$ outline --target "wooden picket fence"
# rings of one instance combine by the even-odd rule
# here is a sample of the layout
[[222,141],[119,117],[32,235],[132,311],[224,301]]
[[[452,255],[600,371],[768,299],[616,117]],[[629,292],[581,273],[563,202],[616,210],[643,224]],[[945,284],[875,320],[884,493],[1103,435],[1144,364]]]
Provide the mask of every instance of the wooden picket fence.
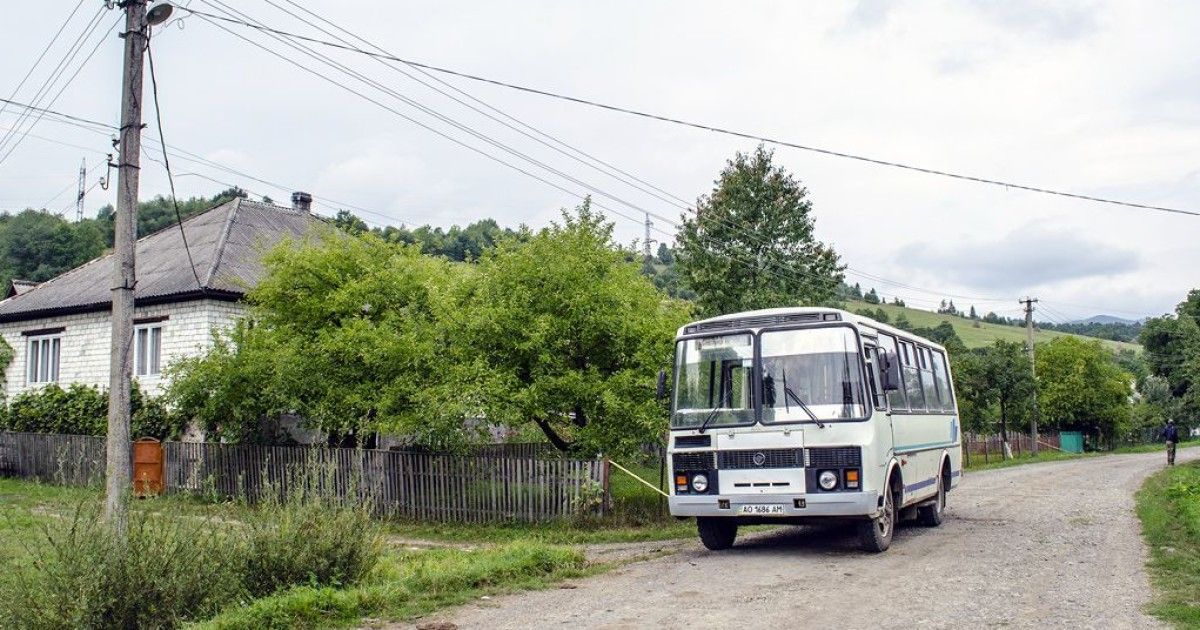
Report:
[[[353,501],[367,502],[381,514],[408,519],[453,522],[520,521],[536,522],[573,516],[583,511],[604,512],[609,469],[603,460],[582,460],[553,457],[519,457],[489,454],[455,454],[293,446],[271,446],[167,442],[164,446],[164,484],[167,492],[259,499],[267,492],[283,492],[303,476],[309,484],[315,478],[322,492]],[[72,485],[95,484],[104,478],[105,441],[99,437],[0,432],[0,474]]]
[[[1001,434],[979,434],[967,432],[963,434],[962,445],[967,465],[980,462],[986,463],[1003,459],[1003,440]],[[1018,456],[1032,452],[1033,439],[1031,435],[1017,432],[1008,432],[1008,439],[1009,445],[1014,456]],[[1053,451],[1061,447],[1059,434],[1055,432],[1042,432],[1038,437],[1040,451]]]

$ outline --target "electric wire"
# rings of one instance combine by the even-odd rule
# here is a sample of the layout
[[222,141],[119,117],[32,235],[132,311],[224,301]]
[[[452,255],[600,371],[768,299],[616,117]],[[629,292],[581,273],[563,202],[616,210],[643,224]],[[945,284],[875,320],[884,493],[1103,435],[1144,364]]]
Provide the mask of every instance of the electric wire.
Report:
[[[82,62],[58,90],[50,101],[48,107],[52,107],[62,95],[65,90],[75,79],[96,53],[109,35],[121,20],[117,19],[112,24],[97,41],[95,45]],[[46,113],[42,112],[33,121],[20,136],[16,138],[0,158],[0,166],[8,159],[24,140],[26,134],[35,127],[41,121]]]
[[[101,22],[104,8],[100,7],[69,46],[47,77],[43,79],[32,98],[32,104],[37,105],[59,79],[71,60],[78,54],[87,38]],[[18,117],[16,125],[18,129],[23,127],[25,121],[32,113],[28,111],[23,111]],[[9,133],[0,138],[0,150],[7,144],[13,135]]]
[[[83,4],[85,0],[79,0],[75,7],[63,22],[49,42],[42,50],[30,68],[10,94],[9,99],[15,98],[25,84],[57,41]],[[9,103],[7,99],[0,99],[0,117],[4,114]]]
[[[677,207],[687,210],[689,202],[645,180],[531,125],[444,80],[422,68],[408,66],[420,74],[479,105],[475,106],[407,72],[390,59],[374,56],[375,61],[476,112],[536,142],[642,192]],[[318,20],[385,55],[392,56],[386,49],[352,32],[292,0],[284,0],[289,4]],[[263,0],[268,4],[309,26],[350,46],[347,40],[281,6],[272,0]]]
[[[274,39],[324,64],[342,72],[430,116],[515,157],[602,197],[665,221],[671,221],[666,217],[628,201],[586,182],[491,137],[400,93],[393,89],[306,46],[300,45],[285,38],[268,33]],[[510,167],[515,166],[430,127],[422,124],[424,128],[433,131],[444,138],[451,139],[468,148]],[[218,0],[202,0],[212,6],[219,5],[226,10],[239,14],[246,19],[254,19]],[[344,89],[353,89],[338,82],[333,82]],[[403,116],[412,123],[416,120]],[[385,107],[394,113],[398,113],[394,109]]]
[[[681,226],[670,218],[619,198],[569,175],[542,162],[532,158],[501,143],[497,143],[490,138],[457,122],[403,96],[376,81],[369,79],[324,55],[313,52],[310,48],[297,45],[293,42],[289,42],[270,31],[275,29],[268,29],[268,34],[277,41],[281,41],[296,50],[300,50],[311,57],[317,58],[326,64],[348,73],[361,81],[416,107],[429,114],[495,146],[565,179],[583,187],[591,192],[622,204],[667,223],[677,229]],[[917,291],[923,292],[931,295],[946,296],[945,292],[916,287],[859,271],[847,266],[846,270],[857,275]],[[202,0],[215,7],[217,3],[223,8],[239,15],[244,19],[261,26],[261,22],[245,14],[230,7],[220,0]],[[955,297],[985,301],[1007,301],[1009,298],[990,298],[956,295]],[[695,209],[689,206],[682,206],[682,208],[695,213]],[[741,226],[727,224],[727,226],[736,229]],[[751,233],[747,232],[752,241],[756,236]],[[265,0],[270,4],[280,8],[269,0]],[[788,268],[789,273],[797,270]],[[667,234],[661,230],[656,230],[661,233]],[[309,22],[305,22],[311,26],[315,26]],[[295,16],[290,12],[286,12],[290,15]]]
[[[278,52],[251,40],[213,21],[205,18],[206,14],[197,13],[201,18],[219,28],[279,58],[362,98],[438,135],[488,158],[562,191],[575,196],[583,197],[524,169],[489,154],[401,113],[375,99],[306,66],[298,63],[294,60]],[[479,133],[426,108],[419,104],[414,105],[429,114],[453,125],[497,147],[523,158],[591,191],[645,213],[678,228],[678,224],[671,219],[626,201],[559,171],[508,147],[495,142]],[[393,90],[348,68],[343,65],[305,47],[299,47],[293,43],[283,40],[279,36],[271,35],[277,41],[281,41],[286,45],[330,66],[340,70],[385,93],[411,104],[411,100],[397,93]],[[641,224],[640,220],[618,211],[593,200],[593,205],[618,216]],[[811,278],[816,275],[787,267],[783,267],[786,273]],[[944,292],[925,289],[903,284],[911,289],[926,292],[932,295],[945,296]],[[754,266],[756,271],[762,273],[771,273],[764,262]],[[213,5],[218,4],[237,13],[241,13],[233,10],[219,0],[212,2],[205,0],[207,4]],[[670,237],[674,235],[672,235],[656,227],[656,231]],[[777,277],[787,278],[776,273]],[[247,19],[253,19],[243,15]]]
[[384,58],[433,71],[524,92],[617,112],[712,132],[845,159],[971,182],[1030,192],[1145,210],[1193,216],[1200,216],[1200,212],[1111,199],[953,172],[834,150],[773,138],[765,135],[735,130],[632,109],[591,100],[519,85],[381,53],[373,52],[349,45],[272,28],[262,24],[254,24],[226,16],[215,15],[184,7],[179,7],[195,15],[220,20],[263,31],[364,55]]
[[146,51],[151,82],[152,99],[154,104],[156,123],[160,143],[163,148],[162,157],[170,188],[172,205],[181,237],[188,261],[196,281],[198,289],[203,293],[205,288],[200,278],[193,259],[187,239],[186,231],[183,225],[183,219],[178,206],[174,182],[165,141],[155,68],[151,42],[151,27],[146,25]]

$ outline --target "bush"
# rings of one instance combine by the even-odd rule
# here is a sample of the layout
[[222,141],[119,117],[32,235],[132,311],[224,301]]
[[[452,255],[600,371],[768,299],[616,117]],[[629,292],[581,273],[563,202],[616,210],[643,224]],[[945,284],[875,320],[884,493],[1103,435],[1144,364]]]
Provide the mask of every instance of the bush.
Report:
[[[15,397],[7,409],[0,410],[0,429],[9,431],[82,435],[105,435],[107,430],[108,394],[96,387],[72,383],[66,390],[56,384],[50,384],[43,387],[26,391]],[[183,431],[183,419],[171,412],[159,399],[146,396],[135,383],[131,396],[133,414],[131,428],[133,438],[148,437],[163,439],[178,437]]]
[[369,505],[348,506],[328,497],[317,488],[310,476],[293,483],[292,489],[280,499],[277,493],[269,492],[247,523],[243,535],[245,543],[243,562],[244,581],[250,596],[259,597],[299,584],[342,586],[360,581],[374,568],[382,554],[380,530],[371,518]]
[[157,514],[138,508],[130,513],[127,546],[116,542],[96,503],[81,505],[69,522],[44,527],[43,534],[27,548],[29,563],[0,578],[0,628],[169,628],[214,616],[222,609],[297,586],[338,587],[358,583],[375,568],[384,552],[379,527],[370,521],[367,508],[340,506],[313,489],[313,484],[298,483],[280,498],[267,500],[256,509],[248,511],[244,522],[217,521],[213,518]]
[[100,505],[79,505],[67,527],[43,529],[43,536],[28,550],[33,560],[29,568],[12,576],[0,590],[0,626],[12,628],[155,628],[176,626],[183,620],[211,616],[225,603],[238,598],[242,590],[235,567],[237,557],[220,530],[203,519],[165,518],[137,510],[130,516],[127,547],[120,545],[100,516]]

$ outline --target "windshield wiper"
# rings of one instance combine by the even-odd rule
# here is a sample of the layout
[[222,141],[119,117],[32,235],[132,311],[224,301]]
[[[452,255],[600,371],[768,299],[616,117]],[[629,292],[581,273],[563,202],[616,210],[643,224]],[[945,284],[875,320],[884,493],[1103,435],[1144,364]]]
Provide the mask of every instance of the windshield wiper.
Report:
[[698,433],[704,433],[706,429],[709,424],[717,415],[723,408],[721,407],[716,407],[711,410],[697,429]]
[[782,386],[785,396],[785,411],[790,412],[790,408],[787,404],[787,400],[790,398],[795,401],[810,418],[816,423],[819,428],[825,428],[824,424],[812,411],[796,393],[787,385],[786,376],[786,370],[783,370],[782,377]]

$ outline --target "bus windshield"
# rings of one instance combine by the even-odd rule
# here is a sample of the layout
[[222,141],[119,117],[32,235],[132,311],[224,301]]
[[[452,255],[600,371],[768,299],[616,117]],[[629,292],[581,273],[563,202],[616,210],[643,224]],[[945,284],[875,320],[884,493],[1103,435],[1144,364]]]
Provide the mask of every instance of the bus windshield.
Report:
[[763,395],[763,422],[829,421],[866,418],[868,414],[862,372],[859,341],[851,327],[832,327],[763,332],[760,338],[762,363]]
[[735,334],[683,340],[676,345],[675,371],[676,385],[674,389],[676,395],[672,424],[673,428],[693,428],[752,424],[754,420],[753,379],[753,336],[748,333]]

